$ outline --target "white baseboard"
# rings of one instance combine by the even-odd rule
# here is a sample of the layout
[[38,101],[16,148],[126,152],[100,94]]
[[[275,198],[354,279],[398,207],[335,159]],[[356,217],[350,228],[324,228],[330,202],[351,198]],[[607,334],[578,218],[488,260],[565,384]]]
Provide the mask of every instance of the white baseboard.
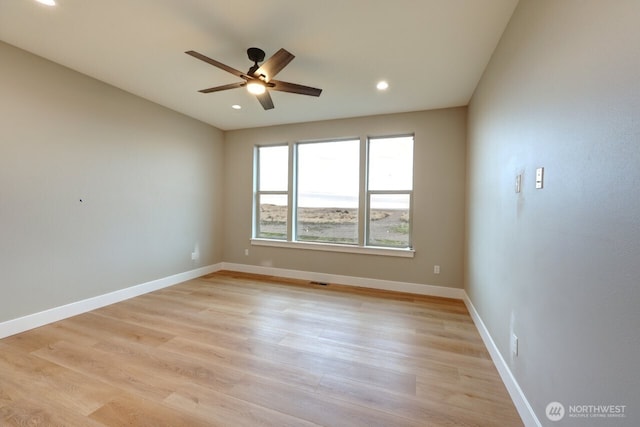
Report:
[[541,427],[541,424],[479,315],[464,289],[413,283],[392,281],[331,274],[223,262],[155,280],[109,293],[0,323],[0,339],[6,337],[128,299],[218,271],[225,270],[295,279],[362,287],[457,299],[463,300],[516,407],[526,427]]
[[281,277],[371,288],[458,299],[463,299],[465,293],[462,289],[374,279],[309,272],[251,265],[227,263],[219,263],[214,265],[203,267],[105,294],[53,308],[40,312],[0,323],[0,339],[102,307],[170,286],[224,269],[241,272]]
[[542,427],[540,422],[532,408],[505,360],[502,356],[489,332],[466,292],[464,292],[464,301],[471,316],[495,365],[504,384],[520,416],[527,427]]
[[219,263],[166,277],[130,287],[47,310],[0,323],[0,339],[38,327],[118,302],[137,296],[167,287],[208,274],[221,270],[223,264]]
[[456,299],[464,299],[465,294],[464,289],[413,283],[392,281],[322,273],[293,270],[271,267],[242,264],[228,263],[224,262],[222,265],[223,269],[245,273],[259,274],[293,279],[306,280],[318,282],[370,288],[374,289],[385,290]]

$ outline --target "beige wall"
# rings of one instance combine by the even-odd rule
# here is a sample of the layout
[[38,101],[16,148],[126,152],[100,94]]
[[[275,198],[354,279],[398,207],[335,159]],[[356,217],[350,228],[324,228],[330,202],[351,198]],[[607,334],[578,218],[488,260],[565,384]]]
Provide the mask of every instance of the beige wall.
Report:
[[[70,70],[0,42],[0,315],[0,322],[222,261],[221,213],[223,133],[209,126],[161,107]],[[201,258],[193,263],[190,254],[198,244]]]
[[[338,120],[231,131],[225,133],[225,242],[224,259],[228,262],[349,276],[453,287],[462,287],[464,223],[464,195],[466,119],[466,108],[451,109]],[[250,246],[251,231],[253,147],[257,144],[281,143],[302,140],[385,135],[415,133],[414,244],[416,253],[413,259],[356,254],[335,253],[293,249]],[[433,264],[441,265],[441,275],[433,275]],[[250,256],[244,256],[245,247],[250,249]]]
[[[640,36],[638,25],[640,2],[635,0],[602,1],[598,0],[521,0],[469,106],[469,119],[466,289],[543,425],[551,425],[543,411],[550,401],[572,404],[627,404],[627,420],[566,419],[556,425],[640,425],[640,370],[637,365],[640,351]],[[520,356],[513,358],[509,350],[509,338],[512,328],[519,337]],[[545,167],[545,185],[543,190],[534,189],[535,167]],[[518,173],[523,173],[523,191],[516,195],[513,182]]]

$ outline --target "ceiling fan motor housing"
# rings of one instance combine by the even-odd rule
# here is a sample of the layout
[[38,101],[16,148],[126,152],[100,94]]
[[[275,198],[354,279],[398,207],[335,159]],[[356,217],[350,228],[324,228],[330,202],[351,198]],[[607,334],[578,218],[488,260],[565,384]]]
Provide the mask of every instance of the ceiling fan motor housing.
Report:
[[250,47],[252,48],[247,49],[247,54],[249,59],[254,62],[257,63],[264,61],[265,56],[265,52],[264,51],[260,49],[255,47]]

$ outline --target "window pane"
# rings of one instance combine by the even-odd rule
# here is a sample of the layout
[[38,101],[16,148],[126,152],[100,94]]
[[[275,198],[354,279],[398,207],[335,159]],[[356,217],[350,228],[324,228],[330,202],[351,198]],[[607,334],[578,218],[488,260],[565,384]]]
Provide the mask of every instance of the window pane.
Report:
[[286,240],[287,236],[287,202],[288,198],[287,195],[259,195],[259,229],[256,234],[257,238],[279,239]]
[[297,198],[298,202],[297,217],[297,240],[336,243],[358,244],[358,205],[359,183],[359,140],[327,142],[298,144],[297,149]]
[[372,194],[370,197],[370,205],[369,232],[368,245],[383,246],[406,248],[410,246],[410,194]]
[[259,148],[259,182],[258,191],[287,191],[288,179],[288,146],[265,146]]
[[406,136],[404,137],[382,138],[373,138],[369,140],[369,164],[368,189],[376,191],[385,190],[412,190],[413,176],[413,136]]

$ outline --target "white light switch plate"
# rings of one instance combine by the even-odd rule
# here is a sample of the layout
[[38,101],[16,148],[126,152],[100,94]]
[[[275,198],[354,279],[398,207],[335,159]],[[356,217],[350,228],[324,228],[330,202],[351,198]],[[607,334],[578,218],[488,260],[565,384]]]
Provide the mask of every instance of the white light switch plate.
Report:
[[519,351],[518,344],[518,337],[514,334],[512,334],[511,339],[511,351],[514,356],[518,356]]
[[543,187],[544,173],[544,168],[541,167],[536,169],[536,182],[535,180],[536,189],[542,189]]

